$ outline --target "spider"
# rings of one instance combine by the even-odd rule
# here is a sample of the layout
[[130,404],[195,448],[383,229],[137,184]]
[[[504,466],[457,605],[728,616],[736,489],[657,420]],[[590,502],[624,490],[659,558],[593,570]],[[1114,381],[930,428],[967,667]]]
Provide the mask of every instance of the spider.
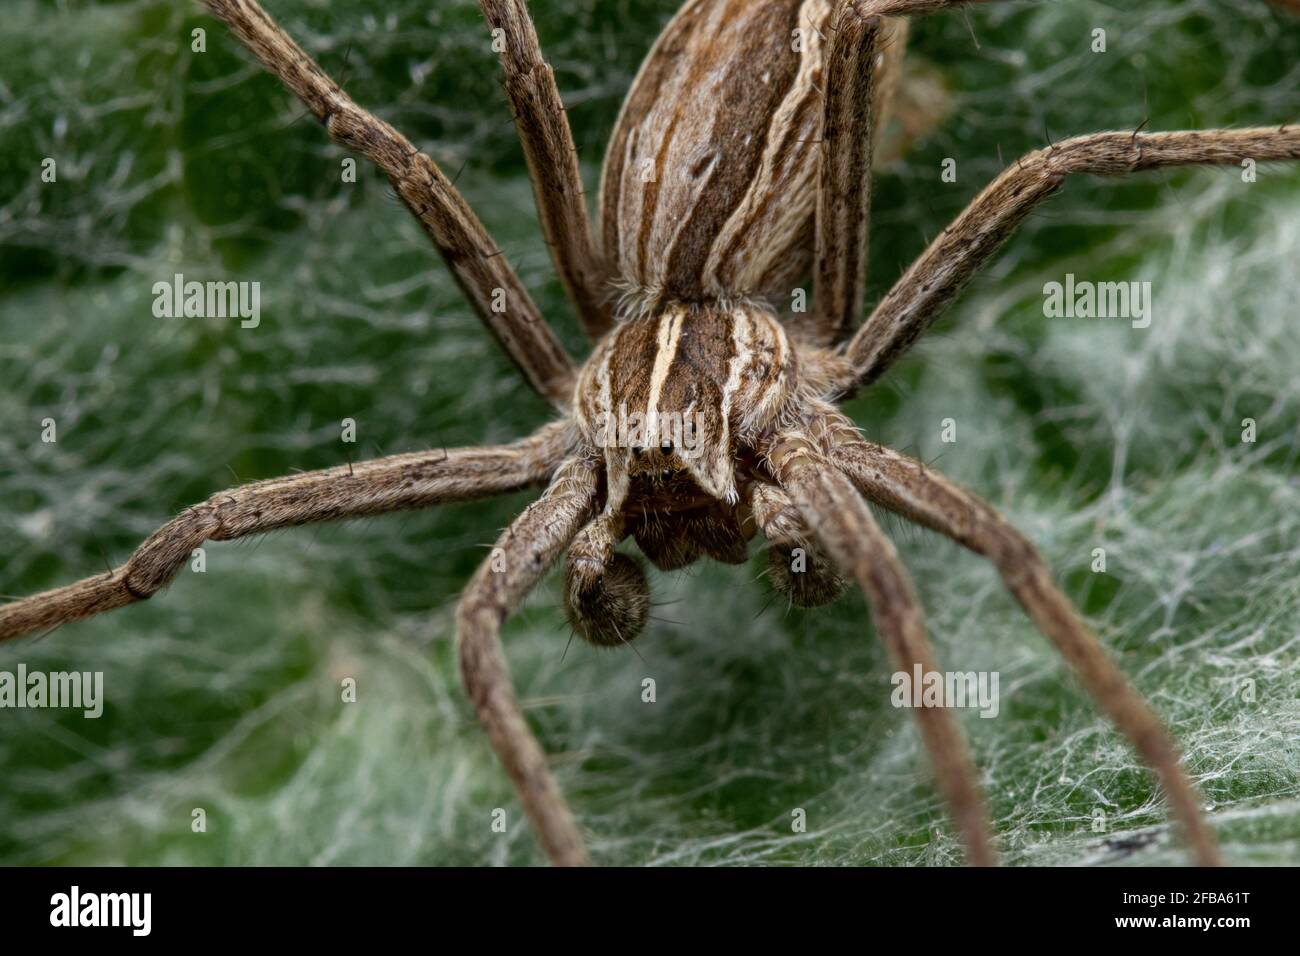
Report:
[[[1073,138],[1027,154],[1006,168],[913,263],[861,323],[872,160],[904,50],[908,17],[957,7],[955,0],[688,0],[655,43],[632,86],[611,137],[601,177],[599,235],[591,230],[575,147],[553,73],[543,57],[524,0],[481,0],[528,163],[541,225],[566,292],[595,349],[577,368],[474,213],[436,164],[393,128],[360,107],[252,0],[204,0],[265,68],[301,99],[336,141],[375,162],[432,239],[470,303],[533,388],[556,406],[557,420],[513,444],[404,455],[237,486],[179,513],[112,572],[0,606],[0,639],[40,631],[149,598],[168,584],[198,545],[304,524],[378,514],[543,487],[542,495],[508,526],[465,590],[456,613],[456,646],[465,689],[546,854],[556,864],[587,864],[583,838],[518,704],[499,639],[503,624],[552,564],[565,555],[564,607],[575,632],[594,646],[619,647],[634,642],[649,617],[649,587],[641,561],[615,549],[629,537],[659,570],[682,568],[704,557],[741,564],[755,535],[767,539],[773,585],[796,605],[810,608],[833,600],[850,580],[865,592],[876,631],[899,671],[938,670],[912,583],[868,503],[939,532],[993,562],[1007,588],[1158,777],[1197,863],[1217,863],[1216,843],[1170,736],[1060,591],[1033,546],[988,504],[924,464],[868,440],[836,405],[879,379],[992,257],[1020,223],[1073,173],[1118,176],[1165,166],[1300,159],[1300,127],[1170,132],[1104,132]],[[972,760],[950,709],[917,707],[920,735],[971,864],[992,864],[996,855]],[[810,273],[814,284],[808,309],[781,313],[773,305]]]

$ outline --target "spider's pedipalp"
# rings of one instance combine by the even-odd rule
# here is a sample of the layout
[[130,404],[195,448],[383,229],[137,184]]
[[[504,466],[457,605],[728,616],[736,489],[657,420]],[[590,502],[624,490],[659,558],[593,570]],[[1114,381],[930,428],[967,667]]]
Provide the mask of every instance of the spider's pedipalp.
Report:
[[834,602],[844,591],[845,581],[835,566],[817,549],[773,544],[768,553],[768,577],[773,587],[796,607],[807,609],[823,606]]
[[564,605],[566,616],[574,631],[586,642],[600,647],[618,647],[630,644],[642,631],[649,617],[650,603],[649,585],[638,560],[614,550],[625,533],[622,515],[604,513],[585,527],[570,545],[566,566]]
[[588,643],[596,646],[614,648],[630,645],[643,631],[650,613],[650,589],[644,572],[636,559],[623,553],[613,553],[606,563],[597,565],[591,558],[575,558],[571,552],[567,567],[565,591],[565,614],[575,633]]
[[793,605],[802,608],[811,608],[831,603],[841,595],[845,586],[844,579],[832,562],[828,560],[814,540],[814,536],[796,507],[784,491],[774,485],[758,484],[753,490],[751,501],[755,523],[770,543],[768,555],[768,577],[773,587]]

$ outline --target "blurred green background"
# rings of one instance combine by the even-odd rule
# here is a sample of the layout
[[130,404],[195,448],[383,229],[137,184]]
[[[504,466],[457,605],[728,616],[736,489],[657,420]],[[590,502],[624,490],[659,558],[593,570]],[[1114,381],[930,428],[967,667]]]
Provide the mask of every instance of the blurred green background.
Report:
[[[511,440],[548,416],[482,331],[420,231],[371,167],[341,183],[342,150],[193,3],[8,2],[0,47],[0,593],[17,596],[104,570],[177,510],[233,483],[398,451]],[[1231,863],[1300,863],[1300,479],[1300,169],[1271,165],[1248,184],[1234,168],[1072,182],[1032,219],[927,340],[849,410],[874,438],[921,456],[991,499],[1040,545],[1070,595],[1178,736]],[[541,863],[512,791],[461,694],[452,653],[453,602],[486,547],[529,495],[500,500],[208,546],[206,574],[187,572],[151,603],[0,647],[0,668],[103,670],[108,701],[99,721],[66,711],[0,710],[0,863]],[[758,548],[748,568],[704,566],[651,578],[661,616],[630,655],[570,646],[552,576],[506,630],[505,643],[521,696],[600,863],[951,864],[961,859],[908,714],[889,706],[889,668],[857,594],[807,614],[771,600]],[[974,9],[917,22],[912,47],[918,70],[946,88],[950,117],[877,181],[869,301],[1013,157],[1053,139],[1103,128],[1240,126],[1300,121],[1300,20],[1257,0],[1126,3],[1080,1]],[[964,715],[1007,863],[1184,863],[1157,788],[977,557],[893,519],[886,522],[915,575],[941,661],[950,669],[1001,672],[999,718]],[[430,152],[457,180],[576,355],[584,346],[546,256],[487,33],[471,0],[273,1],[267,7],[351,93]],[[676,5],[672,0],[536,0],[531,9],[563,90],[590,183],[632,73]],[[1042,286],[1070,272],[1093,281],[1151,280],[1156,314],[1146,331],[1119,320],[1043,318]],[[173,275],[261,282],[263,322],[153,318],[151,285]],[[340,420],[358,421],[358,444],[340,443]],[[658,702],[641,703],[642,678],[657,680]],[[956,418],[957,443],[940,442],[941,421]],[[43,158],[57,160],[57,183],[40,182]],[[357,703],[339,700],[344,677],[357,680]],[[57,420],[57,444],[40,441],[44,418]],[[1258,441],[1241,442],[1242,419],[1258,421]],[[1107,573],[1089,570],[1096,547],[1107,549]],[[938,179],[946,157],[957,159],[957,182]],[[193,29],[206,29],[206,53],[191,52]],[[205,809],[207,832],[191,832],[193,809]],[[806,810],[807,832],[791,832],[793,810]],[[490,828],[495,807],[506,809],[506,833]],[[1095,28],[1106,30],[1106,53],[1091,52]]]

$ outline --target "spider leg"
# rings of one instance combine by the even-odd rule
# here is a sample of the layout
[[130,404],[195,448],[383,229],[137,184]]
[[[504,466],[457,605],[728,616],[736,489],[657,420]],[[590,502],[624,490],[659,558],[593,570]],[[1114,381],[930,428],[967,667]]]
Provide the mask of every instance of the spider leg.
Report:
[[1248,159],[1258,162],[1300,159],[1300,129],[1299,125],[1265,128],[1169,132],[1165,133],[1107,132],[1077,137],[1025,155],[985,188],[944,232],[936,238],[882,299],[844,349],[852,371],[838,384],[848,394],[880,377],[928,327],[1038,204],[1057,192],[1069,174],[1080,173],[1113,176],[1162,167],[1203,164],[1234,165]]
[[595,341],[613,326],[613,307],[606,289],[607,269],[595,246],[587,210],[575,143],[551,66],[545,61],[525,0],[480,0],[480,7],[494,35],[494,46],[500,38],[505,90],[513,109],[516,125],[527,160],[542,228],[558,273],[588,337]]
[[255,0],[204,0],[206,5],[257,58],[267,70],[293,91],[322,123],[334,140],[368,158],[387,174],[396,193],[419,220],[483,322],[536,391],[561,409],[569,405],[575,372],[572,361],[525,288],[468,204],[430,157],[416,149],[400,132],[360,107],[270,18]]
[[[767,459],[778,484],[787,491],[833,560],[856,581],[868,597],[875,626],[896,668],[909,671],[917,664],[926,672],[938,671],[923,625],[921,611],[909,577],[894,548],[849,480],[826,460],[812,434],[794,430],[778,435],[769,447]],[[967,848],[969,862],[975,865],[993,865],[997,859],[991,843],[988,818],[979,790],[975,768],[958,725],[949,708],[923,706],[915,709],[919,729],[955,824]]]
[[792,547],[811,545],[814,536],[804,517],[786,492],[778,486],[760,483],[754,486],[750,501],[754,520],[758,528],[769,542]]
[[787,493],[775,485],[761,483],[755,485],[751,497],[754,521],[770,544],[768,574],[772,586],[796,606],[807,608],[825,605],[836,599],[844,589],[844,581],[834,566],[824,558],[806,521]]
[[832,345],[856,325],[862,310],[866,273],[872,171],[875,164],[893,158],[889,147],[880,155],[877,141],[896,102],[910,25],[903,15],[933,12],[938,7],[956,5],[949,0],[838,0],[831,17],[833,34],[826,59],[821,137],[819,144],[815,242],[813,307],[803,322],[797,314],[791,319],[810,345]]
[[584,527],[569,546],[566,567],[564,600],[566,615],[573,630],[587,642],[603,647],[632,647],[632,643],[644,629],[651,607],[649,586],[639,561],[614,550],[627,533],[623,514],[606,511]]
[[466,588],[457,610],[457,643],[462,678],[470,698],[496,752],[511,779],[542,846],[555,865],[583,865],[589,862],[579,831],[546,763],[546,756],[524,719],[514,692],[500,643],[500,630],[507,615],[516,609],[547,569],[597,510],[600,465],[592,459],[574,458],[562,465],[547,489],[499,538],[493,555],[481,565]]
[[813,304],[803,330],[812,344],[831,344],[856,325],[863,303],[874,138],[880,130],[882,115],[896,84],[907,34],[907,21],[865,15],[862,0],[840,0],[833,15],[834,28],[824,69],[823,119],[818,158]]
[[0,640],[51,628],[149,598],[167,584],[191,558],[193,549],[210,540],[227,540],[281,528],[477,499],[531,487],[545,482],[568,451],[568,427],[557,422],[512,445],[402,454],[355,464],[251,483],[215,494],[205,502],[186,509],[143,542],[125,564],[107,573],[0,606]]
[[914,459],[864,440],[854,425],[838,414],[831,417],[827,439],[837,466],[869,500],[948,537],[993,561],[1009,590],[1042,633],[1056,646],[1101,708],[1129,739],[1142,758],[1156,771],[1199,865],[1217,865],[1219,861],[1214,834],[1201,814],[1199,794],[1183,772],[1175,744],[1155,714],[1124,677],[1070,603],[1054,584],[1050,571],[1030,542],[987,503]]

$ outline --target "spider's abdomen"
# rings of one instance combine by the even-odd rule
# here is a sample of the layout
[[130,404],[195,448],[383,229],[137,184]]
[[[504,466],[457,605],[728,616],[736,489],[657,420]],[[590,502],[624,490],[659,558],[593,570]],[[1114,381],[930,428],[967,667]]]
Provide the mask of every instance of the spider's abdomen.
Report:
[[817,145],[821,121],[820,81],[830,0],[690,0],[669,24],[641,67],[612,135],[601,182],[601,227],[606,255],[628,287],[638,292],[647,307],[670,300],[693,302],[749,296],[783,298],[811,262]]

